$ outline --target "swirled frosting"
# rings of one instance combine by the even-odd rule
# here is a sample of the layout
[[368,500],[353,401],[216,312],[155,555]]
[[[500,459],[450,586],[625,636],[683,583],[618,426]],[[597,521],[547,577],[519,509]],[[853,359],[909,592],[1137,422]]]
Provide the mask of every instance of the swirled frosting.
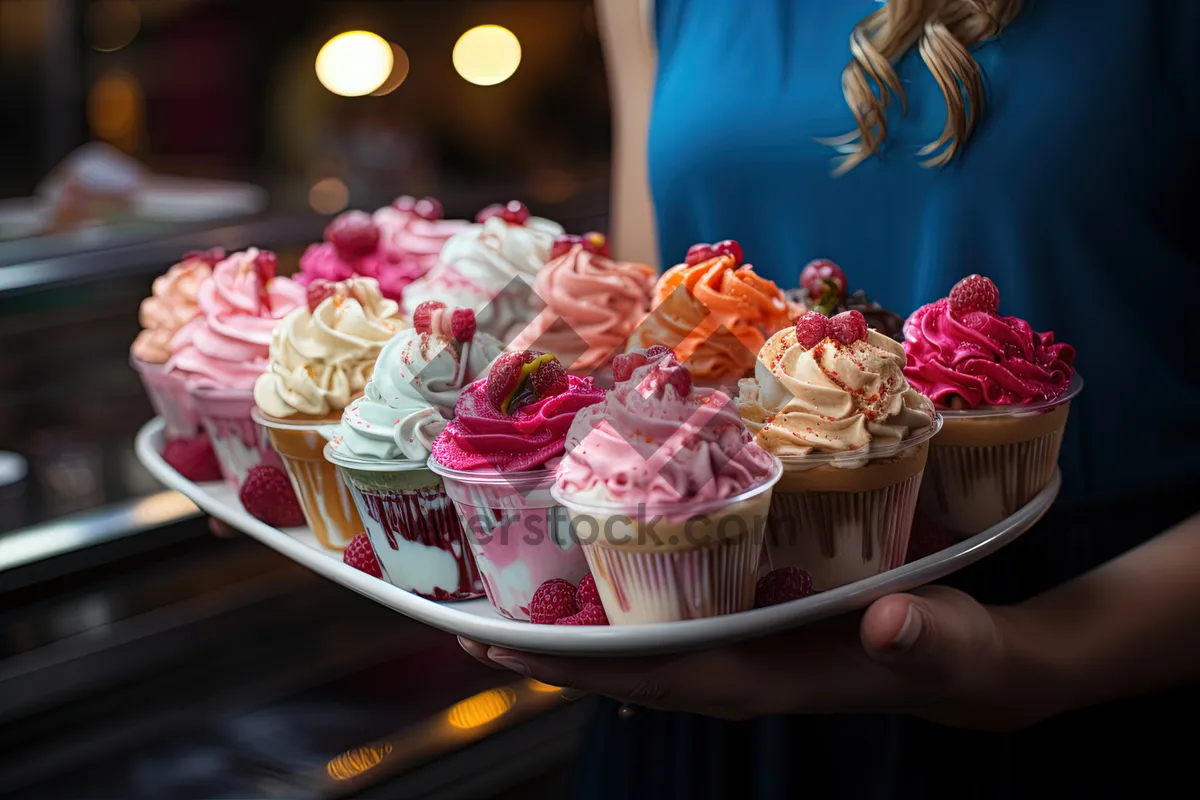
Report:
[[279,418],[301,416],[316,419],[339,413],[364,390],[382,348],[403,326],[397,303],[383,297],[376,281],[371,278],[357,277],[331,287],[335,293],[321,301],[312,312],[306,305],[295,309],[274,328],[270,347],[269,370],[257,378],[254,388],[256,405],[266,414]]
[[269,254],[272,263],[270,275],[264,277],[257,265],[261,251],[251,248],[233,254],[215,266],[210,279],[201,284],[198,301],[201,313],[177,332],[170,344],[172,354],[167,364],[168,369],[182,373],[189,388],[212,388],[251,391],[258,377],[267,370],[272,331],[278,322],[306,301],[305,288],[287,277],[273,277],[273,254]]
[[424,301],[439,301],[450,307],[465,307],[475,310],[478,328],[506,340],[515,325],[527,323],[535,314],[532,288],[539,272],[549,258],[553,242],[564,230],[556,222],[532,216],[523,225],[510,223],[499,217],[491,217],[481,224],[470,224],[447,240],[436,265],[425,276],[411,284],[405,291],[404,308],[409,316]]
[[516,338],[510,346],[512,350],[536,349],[554,354],[572,369],[583,371],[601,366],[623,350],[626,340],[638,327],[649,311],[654,292],[655,274],[651,267],[636,263],[615,261],[590,251],[577,244],[561,256],[548,262],[537,276],[535,292],[545,305],[544,309]]
[[1053,399],[1067,391],[1074,373],[1074,348],[1067,344],[1055,342],[1053,332],[1037,333],[1024,319],[975,311],[956,316],[951,312],[948,300],[942,299],[917,309],[904,324],[907,364],[904,373],[910,383],[943,408],[976,408],[993,405],[1018,405]]
[[694,265],[679,264],[662,275],[656,287],[654,309],[630,340],[629,350],[644,349],[654,344],[672,345],[677,356],[697,378],[709,382],[739,380],[754,367],[755,357],[769,336],[790,324],[792,318],[789,304],[774,283],[755,274],[751,265],[738,266],[731,256],[723,255]]
[[504,472],[520,471],[555,467],[563,454],[568,430],[577,413],[603,399],[604,393],[596,387],[592,379],[568,376],[569,388],[566,392],[525,405],[510,415],[503,414],[486,398],[486,380],[476,381],[464,390],[456,408],[454,418],[433,444],[432,456],[443,466],[462,471],[493,470]]
[[470,225],[466,220],[425,219],[411,210],[405,210],[392,205],[383,207],[373,213],[372,218],[379,230],[379,249],[398,272],[411,276],[410,281],[428,272],[436,263],[441,250],[449,239]]
[[364,395],[345,408],[338,431],[333,438],[333,452],[338,455],[367,460],[387,460],[402,459],[425,461],[434,442],[452,416],[464,385],[485,377],[490,363],[504,349],[496,339],[485,333],[477,333],[469,343],[458,343],[441,334],[419,333],[414,329],[407,329],[395,336],[382,348]]
[[191,256],[174,265],[164,274],[154,280],[151,296],[143,300],[139,309],[139,321],[143,329],[136,338],[131,348],[131,354],[141,361],[157,364],[166,363],[170,357],[170,342],[179,329],[200,314],[199,295],[201,286],[211,277],[212,269],[209,263],[198,256]]
[[759,445],[777,456],[802,456],[813,452],[826,453],[861,451],[866,455],[872,445],[894,445],[929,427],[933,420],[931,401],[909,386],[904,376],[904,351],[899,343],[871,329],[866,338],[846,345],[829,336],[808,350],[797,341],[795,328],[790,326],[772,336],[759,355],[754,378],[741,381],[739,388],[739,411]]
[[603,403],[580,411],[568,433],[566,453],[555,477],[561,489],[574,497],[594,502],[655,505],[691,501],[723,500],[738,495],[765,479],[773,471],[774,459],[754,442],[732,401],[724,392],[693,388],[683,397],[670,383],[653,392],[646,388],[655,371],[681,367],[669,354],[661,361],[642,366],[607,394]]

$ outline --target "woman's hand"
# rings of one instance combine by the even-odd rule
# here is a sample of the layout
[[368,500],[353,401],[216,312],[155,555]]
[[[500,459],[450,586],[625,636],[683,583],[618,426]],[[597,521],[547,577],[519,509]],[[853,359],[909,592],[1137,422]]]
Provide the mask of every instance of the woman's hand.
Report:
[[857,712],[910,714],[948,725],[995,730],[1014,729],[1041,719],[1049,710],[1016,688],[1024,670],[1014,659],[1013,638],[1016,634],[1009,611],[984,607],[961,592],[943,587],[928,587],[910,594],[892,595],[878,600],[864,613],[719,649],[677,656],[608,659],[564,658],[511,651],[459,639],[466,652],[489,666],[505,668],[573,692],[593,692],[640,706],[738,719],[770,714]]

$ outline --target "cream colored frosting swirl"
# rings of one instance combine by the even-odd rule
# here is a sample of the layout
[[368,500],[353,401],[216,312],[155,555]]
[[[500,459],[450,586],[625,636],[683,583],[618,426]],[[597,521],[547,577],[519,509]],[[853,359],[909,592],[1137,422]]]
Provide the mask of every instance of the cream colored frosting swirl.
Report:
[[383,347],[364,395],[346,408],[332,446],[334,452],[340,456],[368,460],[408,459],[422,461],[428,457],[433,442],[451,417],[463,387],[485,376],[492,360],[503,351],[500,341],[485,333],[477,332],[470,343],[458,343],[441,334],[418,333],[414,328],[400,333]]
[[894,445],[929,427],[933,420],[932,402],[910,387],[904,376],[905,355],[901,344],[870,329],[867,340],[845,345],[829,337],[808,350],[798,343],[793,325],[774,334],[759,352],[754,378],[742,380],[739,385],[739,411],[761,447],[778,456],[801,456],[811,453],[868,452],[871,445]]
[[334,294],[321,301],[313,312],[306,305],[296,309],[278,323],[272,334],[269,369],[256,380],[254,391],[256,404],[267,415],[282,418],[301,416],[317,418],[338,414],[363,391],[372,374],[376,360],[385,343],[404,327],[397,303],[382,296],[376,279],[359,277],[333,285]]

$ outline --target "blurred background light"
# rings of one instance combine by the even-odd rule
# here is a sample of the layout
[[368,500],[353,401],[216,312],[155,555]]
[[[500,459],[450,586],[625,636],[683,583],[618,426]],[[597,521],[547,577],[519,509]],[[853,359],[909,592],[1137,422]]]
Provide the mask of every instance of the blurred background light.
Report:
[[128,152],[133,150],[141,133],[143,114],[143,91],[137,79],[125,72],[112,72],[100,76],[92,85],[87,96],[87,117],[89,126],[94,136]]
[[132,0],[94,0],[87,8],[84,23],[86,37],[89,45],[95,50],[102,52],[112,52],[127,46],[136,36],[141,26],[141,15],[137,6]]
[[317,56],[315,66],[318,79],[329,91],[342,96],[353,97],[368,95],[376,91],[387,81],[393,70],[393,50],[391,45],[376,34],[365,31],[349,31],[333,37],[322,47]]
[[388,42],[392,52],[392,60],[393,64],[390,74],[381,86],[372,92],[372,96],[385,96],[396,90],[404,81],[408,75],[410,67],[410,61],[406,51],[396,43]]
[[459,702],[450,708],[447,713],[447,721],[451,727],[462,730],[472,729],[484,726],[506,714],[516,702],[516,694],[511,688],[501,687],[488,690]]
[[337,178],[325,178],[314,183],[310,189],[308,198],[310,207],[317,213],[327,215],[337,213],[345,209],[349,202],[349,191],[347,185],[341,180]]
[[501,83],[513,75],[521,62],[521,47],[516,35],[502,26],[488,24],[470,29],[461,36],[453,49],[452,58],[455,69],[465,80],[476,85],[489,86]]

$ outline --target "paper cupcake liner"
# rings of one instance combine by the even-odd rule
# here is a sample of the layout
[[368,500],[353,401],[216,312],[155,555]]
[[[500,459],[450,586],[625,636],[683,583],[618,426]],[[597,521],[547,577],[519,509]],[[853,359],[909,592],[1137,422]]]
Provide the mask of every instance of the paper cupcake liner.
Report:
[[529,621],[529,604],[536,589],[548,580],[560,578],[577,585],[588,573],[588,566],[581,548],[572,535],[566,511],[561,506],[543,507],[535,506],[522,509],[480,507],[463,504],[456,501],[455,505],[475,557],[486,595],[494,608],[506,618]]
[[648,550],[623,550],[595,544],[584,545],[584,551],[610,623],[615,625],[677,621],[703,618],[744,611],[753,607],[758,570],[763,548],[763,532],[760,524],[755,531],[737,539],[690,550],[660,552]]
[[337,551],[344,550],[355,536],[365,530],[351,491],[343,480],[336,466],[324,460],[303,459],[283,456],[283,463],[295,489],[305,518],[317,539],[324,547]]
[[201,431],[201,422],[182,378],[176,374],[166,372],[162,365],[150,364],[134,360],[133,363],[153,408],[155,413],[164,420],[164,435],[167,440],[183,439],[188,440],[194,439]]
[[268,437],[250,418],[236,420],[214,417],[202,416],[203,425],[208,433],[222,473],[229,484],[236,489],[240,488],[251,468],[263,464],[283,469],[282,461],[271,445]]
[[773,494],[766,543],[771,569],[794,565],[811,574],[815,590],[824,591],[881,574],[904,564],[923,472],[918,473],[893,485],[859,492],[785,492],[778,490]]
[[1045,435],[1022,442],[1004,444],[939,446],[935,441],[930,453],[925,482],[920,493],[919,506],[925,516],[961,539],[968,538],[999,523],[1025,505],[1050,482],[1057,466],[1063,431],[1061,427]]
[[396,586],[428,599],[441,601],[474,599],[484,595],[481,578],[457,515],[440,481],[426,488],[398,491],[361,488],[349,480],[350,490],[386,580]]
[[576,584],[588,574],[587,562],[573,534],[566,510],[550,496],[549,487],[553,480],[553,471],[543,469],[521,473],[509,473],[500,480],[495,472],[457,473],[445,477],[446,486],[475,557],[487,597],[498,613],[513,620],[529,620],[529,603],[534,593],[545,581],[560,578]]

